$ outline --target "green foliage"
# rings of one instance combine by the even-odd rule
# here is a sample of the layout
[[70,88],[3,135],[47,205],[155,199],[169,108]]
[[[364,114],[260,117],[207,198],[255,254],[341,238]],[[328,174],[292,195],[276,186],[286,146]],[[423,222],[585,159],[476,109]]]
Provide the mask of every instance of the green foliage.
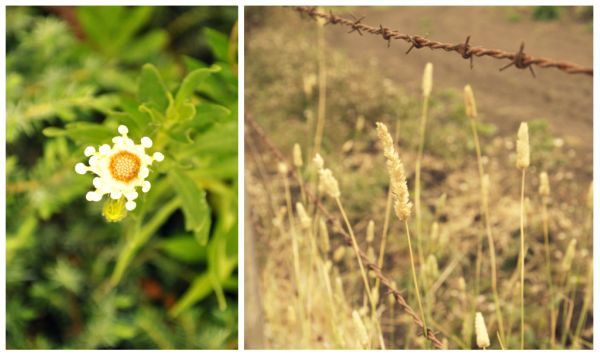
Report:
[[[165,25],[189,16],[183,11],[174,20],[167,17],[173,10],[157,7],[77,7],[76,16],[85,36],[79,41],[65,22],[44,14],[40,8],[8,7],[7,12],[7,347],[11,349],[80,348],[192,349],[205,348],[236,348],[237,334],[237,83],[235,43],[227,38],[237,9],[210,11],[213,17],[203,19],[219,26],[220,31],[187,27],[186,36],[202,40],[213,52],[198,59],[192,53],[165,46],[169,43],[183,43]],[[153,189],[137,198],[138,206],[118,222],[108,223],[103,216],[102,203],[87,202],[84,197],[92,185],[92,175],[76,175],[73,166],[85,159],[83,151],[86,146],[110,143],[118,125],[128,125],[130,137],[138,142],[144,135],[153,139],[153,151],[163,152],[165,160],[154,165],[149,178]]]
[[559,19],[561,14],[561,6],[535,6],[533,13],[533,19],[537,21],[551,21]]

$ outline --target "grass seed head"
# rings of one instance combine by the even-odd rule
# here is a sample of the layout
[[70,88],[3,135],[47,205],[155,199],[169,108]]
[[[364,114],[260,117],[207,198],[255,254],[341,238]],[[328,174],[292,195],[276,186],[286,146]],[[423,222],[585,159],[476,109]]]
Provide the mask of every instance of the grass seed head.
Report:
[[287,175],[288,171],[288,167],[286,163],[280,162],[279,162],[277,166],[278,172],[283,175]]
[[303,162],[301,148],[299,144],[297,143],[295,143],[293,149],[293,162],[295,167],[299,168],[303,166]]
[[393,140],[386,126],[382,123],[378,122],[377,127],[378,136],[383,148],[387,163],[387,167],[390,178],[390,184],[394,200],[394,206],[395,212],[398,218],[403,221],[407,219],[411,213],[412,204],[409,199],[409,195],[405,170],[402,162],[394,147]]
[[439,270],[437,258],[432,254],[430,254],[427,258],[426,264],[425,267],[425,271],[428,278],[432,281],[436,280],[439,276]]
[[480,312],[477,312],[475,318],[475,324],[476,340],[478,348],[486,348],[490,346],[490,341],[485,323],[483,316]]
[[298,202],[297,201],[296,206],[297,212],[302,228],[306,229],[310,229],[312,224],[312,220],[307,213],[302,203]]
[[550,194],[550,188],[548,176],[546,172],[545,171],[540,173],[540,179],[539,194],[544,197],[548,197]]
[[319,169],[319,178],[320,190],[324,192],[333,198],[336,199],[340,197],[340,192],[337,180],[333,175],[330,169]]
[[355,130],[358,132],[360,132],[364,129],[365,123],[365,118],[363,115],[359,115],[357,118],[355,126]]
[[464,95],[465,105],[466,115],[471,119],[476,119],[477,115],[477,111],[476,104],[474,96],[472,89],[470,85],[466,85],[464,89]]
[[359,314],[355,309],[352,313],[352,315],[353,321],[357,330],[359,339],[359,343],[364,347],[366,347],[367,346],[369,342],[369,338],[367,330]]
[[423,96],[425,97],[429,97],[431,93],[432,89],[432,84],[433,66],[431,62],[427,63],[424,70],[422,86],[423,92]]
[[367,227],[367,236],[366,238],[368,243],[373,242],[374,238],[374,228],[375,228],[373,220],[370,220]]
[[346,251],[346,249],[344,245],[340,246],[335,250],[333,254],[333,258],[334,262],[338,262],[342,260],[344,258]]
[[317,153],[314,158],[313,161],[317,168],[318,169],[320,170],[324,168],[324,161],[322,157],[319,153]]
[[330,245],[328,229],[326,224],[323,218],[319,218],[319,233],[321,244],[321,249],[323,253],[328,253],[330,250]]
[[566,272],[570,271],[572,266],[573,261],[575,256],[577,240],[574,237],[569,243],[568,247],[567,248],[560,267],[561,271]]
[[517,156],[516,167],[520,169],[525,169],[529,167],[530,161],[530,150],[529,141],[528,126],[526,122],[521,122],[518,132],[517,145]]

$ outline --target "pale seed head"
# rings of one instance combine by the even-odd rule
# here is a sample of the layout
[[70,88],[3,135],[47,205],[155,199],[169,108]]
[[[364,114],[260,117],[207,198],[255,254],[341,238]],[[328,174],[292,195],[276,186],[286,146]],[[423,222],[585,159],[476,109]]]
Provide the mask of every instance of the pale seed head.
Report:
[[427,63],[424,70],[422,85],[423,92],[423,96],[428,97],[430,96],[432,89],[432,83],[433,67],[432,63]]
[[314,158],[313,161],[317,168],[318,169],[320,170],[324,168],[324,161],[322,157],[319,153],[317,153]]
[[295,167],[299,168],[303,166],[303,162],[301,148],[299,144],[297,143],[295,143],[293,149],[293,162]]
[[286,163],[280,162],[279,162],[277,166],[277,169],[279,173],[283,175],[287,175],[288,171],[288,167]]
[[540,173],[540,177],[539,194],[544,197],[548,197],[550,194],[550,188],[548,176],[546,172],[545,171]]
[[297,201],[296,206],[297,212],[301,226],[305,229],[310,229],[312,224],[312,220],[308,215],[302,203],[298,202]]
[[319,169],[319,177],[320,190],[324,192],[333,198],[336,199],[340,197],[340,193],[338,183],[336,179],[333,175],[330,169]]
[[370,220],[367,227],[367,235],[366,239],[368,243],[373,242],[374,238],[374,228],[375,228],[373,220]]
[[526,122],[521,122],[518,132],[517,145],[517,156],[516,167],[520,169],[526,169],[530,164],[530,150],[529,141],[528,126]]
[[326,224],[323,218],[319,218],[319,232],[321,244],[321,249],[323,253],[328,253],[330,250],[330,245],[328,229]]
[[382,123],[378,122],[377,127],[378,136],[383,148],[387,163],[387,167],[390,178],[390,187],[394,200],[394,206],[395,212],[398,218],[403,221],[410,217],[412,205],[409,199],[409,195],[406,176],[403,164],[396,150],[395,151],[393,140],[386,126]]
[[476,340],[478,348],[486,348],[490,346],[490,341],[485,323],[483,316],[480,312],[476,312],[475,323]]
[[352,313],[352,316],[355,327],[358,333],[359,341],[362,347],[366,347],[367,346],[369,342],[369,338],[368,333],[364,324],[359,314],[355,309]]

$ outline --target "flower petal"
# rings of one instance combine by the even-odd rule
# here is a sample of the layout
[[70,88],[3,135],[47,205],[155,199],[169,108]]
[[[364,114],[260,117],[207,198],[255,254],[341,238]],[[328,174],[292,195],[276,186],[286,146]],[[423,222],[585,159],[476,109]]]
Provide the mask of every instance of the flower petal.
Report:
[[83,163],[77,163],[75,166],[75,172],[82,175],[85,174],[86,174],[87,170],[88,167]]

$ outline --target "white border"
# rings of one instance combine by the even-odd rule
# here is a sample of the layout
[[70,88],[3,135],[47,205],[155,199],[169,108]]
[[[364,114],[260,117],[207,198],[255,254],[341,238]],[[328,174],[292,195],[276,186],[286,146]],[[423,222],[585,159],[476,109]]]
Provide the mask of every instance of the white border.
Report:
[[[484,3],[479,2],[451,1],[409,1],[403,2],[386,0],[306,1],[276,1],[270,0],[256,1],[242,0],[221,2],[200,0],[192,1],[172,1],[167,4],[154,0],[140,1],[127,1],[128,5],[208,6],[212,5],[227,6],[238,6],[238,106],[239,110],[238,143],[238,259],[238,287],[238,347],[243,350],[244,344],[244,187],[244,56],[244,6],[320,5],[329,6],[411,6],[454,6],[458,5],[473,6],[521,6],[544,5],[594,5],[592,1],[569,2],[553,0],[539,1],[492,1]],[[6,265],[5,260],[6,242],[5,238],[6,228],[6,168],[5,164],[6,150],[5,140],[6,92],[6,59],[4,55],[1,62],[3,68],[0,78],[4,96],[0,103],[1,116],[0,139],[0,152],[2,157],[0,167],[1,205],[3,213],[0,219],[2,227],[2,250],[0,254],[0,277],[1,302],[0,323],[6,328]],[[212,354],[235,353],[235,350],[168,350],[164,351],[156,350],[149,351],[133,350],[91,350],[87,351],[66,351],[70,353],[85,354],[111,352],[117,354],[145,355],[149,353],[164,352],[183,354]],[[101,0],[99,1],[57,2],[47,1],[30,1],[26,5],[121,5],[124,1]],[[594,319],[598,321],[599,291],[597,274],[594,278]],[[315,352],[319,354],[330,353],[340,354],[348,351],[311,351],[295,350],[288,353],[304,355]],[[46,352],[50,354],[63,354],[65,351],[24,351],[8,350],[9,353],[33,354],[39,352]],[[594,67],[597,67],[599,55],[597,41],[594,35]],[[6,332],[0,334],[0,349],[6,350]],[[594,232],[594,254],[598,256],[600,242]],[[280,352],[275,350],[267,351],[245,350],[245,353],[256,354]],[[5,30],[6,8],[2,6],[1,13],[1,21]],[[2,5],[23,5],[22,1],[8,0]],[[594,166],[598,166],[598,156],[595,141],[594,146]],[[3,53],[6,53],[6,35],[1,38]],[[465,351],[453,350],[444,353],[461,355]],[[600,24],[597,13],[594,22],[594,29]],[[598,93],[594,91],[594,102],[600,102]],[[349,351],[353,353],[360,352],[395,352],[391,351]],[[599,137],[599,128],[595,125],[594,136]],[[594,204],[598,206],[600,197],[596,196]],[[598,83],[599,78],[593,78],[595,88]],[[596,120],[597,112],[594,107],[594,123]],[[594,226],[597,222],[597,215],[594,213]],[[416,351],[422,353],[431,353],[436,351]],[[528,352],[546,352],[541,349]],[[565,353],[571,351],[552,351],[558,353]],[[523,351],[506,351],[517,354]],[[597,272],[598,262],[596,261],[594,267]],[[596,182],[593,189],[598,191]],[[399,351],[404,353],[415,351]],[[586,351],[574,351],[578,353]]]

